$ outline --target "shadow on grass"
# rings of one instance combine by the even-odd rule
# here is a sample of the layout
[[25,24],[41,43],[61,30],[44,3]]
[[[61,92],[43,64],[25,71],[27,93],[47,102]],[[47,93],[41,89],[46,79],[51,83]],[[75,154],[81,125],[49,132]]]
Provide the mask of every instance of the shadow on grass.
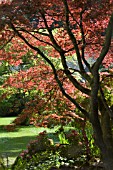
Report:
[[[8,132],[5,128],[6,125],[0,125],[0,133],[8,133]],[[19,128],[15,128],[14,132],[18,132],[19,130]]]
[[10,157],[14,157],[18,156],[21,151],[27,148],[27,144],[32,140],[36,139],[36,136],[23,136],[21,137],[11,137],[13,138],[7,137],[2,137],[0,140],[0,151],[1,151],[0,155],[6,154]]
[[[1,137],[0,140],[0,151],[1,151],[0,155],[4,154],[2,153],[7,153],[11,158],[11,156],[13,157],[17,156],[21,151],[27,149],[27,146],[29,142],[36,139],[36,135],[32,136],[28,136],[14,137]],[[48,133],[48,137],[53,139],[55,141],[53,142],[58,142],[58,137],[53,133]]]
[[[28,125],[24,126],[16,126],[14,130],[15,131],[9,131],[12,132],[19,132],[21,130],[19,129],[25,128],[23,129],[27,128],[28,129],[35,128],[35,126],[31,125],[26,126]],[[6,125],[0,125],[0,133],[8,133],[8,132],[5,128],[5,126],[8,126]],[[43,132],[44,128],[39,128],[41,132],[42,130]],[[38,129],[38,128],[37,127],[37,129]]]

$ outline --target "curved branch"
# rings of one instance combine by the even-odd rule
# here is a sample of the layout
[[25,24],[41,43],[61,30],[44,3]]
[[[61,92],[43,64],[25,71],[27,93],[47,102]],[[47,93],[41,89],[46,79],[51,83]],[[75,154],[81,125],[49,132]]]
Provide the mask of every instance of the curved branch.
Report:
[[[90,96],[91,92],[90,90],[82,86],[72,75],[72,74],[68,68],[65,57],[66,56],[62,53],[60,53],[61,59],[64,69],[65,74],[66,74],[69,79],[77,89],[86,94]],[[82,75],[81,72],[82,71],[78,72]]]
[[66,62],[65,55],[63,55],[67,52],[63,50],[58,44],[54,38],[53,34],[52,33],[51,28],[49,28],[47,21],[44,14],[44,11],[40,11],[40,15],[41,14],[46,28],[49,34],[50,39],[53,44],[53,46],[58,53],[60,54],[63,67],[64,67],[64,71],[66,75],[76,88],[80,90],[82,92],[88,95],[90,95],[90,90],[84,87],[74,78],[69,70]]
[[[22,28],[19,30],[17,31],[22,31],[30,35],[37,40],[41,42],[49,45],[53,47],[54,47],[52,44],[43,40],[41,40],[30,32]],[[37,33],[39,34],[38,31]],[[45,35],[44,34],[44,36],[45,36]],[[46,36],[47,36],[47,35],[46,34]]]
[[112,36],[113,30],[113,12],[112,15],[111,15],[109,23],[107,29],[106,33],[105,42],[100,54],[100,55],[92,67],[93,71],[94,71],[98,70],[100,66],[102,63],[102,62],[104,59],[109,50],[111,43]]
[[[65,73],[69,79],[77,89],[86,94],[90,96],[90,90],[84,87],[73,77],[71,73],[68,69],[68,67],[65,59],[64,52],[60,51],[59,54],[60,52],[62,62],[64,69]],[[12,23],[11,22],[11,26],[14,31],[27,45],[32,49],[36,51],[40,54],[40,50],[36,47],[31,45],[22,35],[22,33],[21,35],[17,29],[16,31],[16,29]]]
[[84,51],[86,46],[86,42],[85,35],[83,27],[83,20],[82,22],[83,19],[82,18],[83,12],[84,14],[85,8],[82,12],[81,10],[80,17],[80,22],[79,26],[81,31],[82,41],[83,45],[82,46],[82,59],[85,64],[91,73],[91,69],[90,65],[86,60],[84,55]]
[[51,28],[50,29],[48,25],[43,11],[40,11],[41,14],[44,21],[45,26],[48,32],[49,32],[49,36],[51,41],[52,42],[54,47],[59,53],[62,52],[64,53],[64,51],[58,44],[54,38],[54,37],[52,33]]
[[79,66],[81,73],[81,74],[86,80],[90,81],[92,79],[90,77],[86,72],[83,65],[81,58],[80,51],[78,46],[77,41],[75,37],[70,28],[69,17],[69,15],[70,11],[68,6],[67,1],[63,0],[64,5],[65,9],[66,24],[66,29],[69,36],[72,42],[77,55],[77,58]]
[[[49,32],[50,38],[51,42],[52,40],[53,45],[56,50],[60,55],[61,56],[61,60],[64,70],[64,71],[66,75],[76,88],[80,90],[82,92],[88,95],[90,95],[90,90],[84,87],[74,78],[69,70],[69,69],[66,62],[65,55],[64,56],[65,52],[57,43],[56,40],[55,40],[50,28],[48,26],[44,13],[43,12],[41,13],[46,27],[48,32]],[[82,71],[81,74],[82,76]]]
[[32,49],[38,52],[38,54],[40,54],[44,60],[48,61],[47,62],[51,67],[52,68],[55,79],[58,84],[61,91],[63,95],[73,103],[88,119],[89,117],[89,113],[77,103],[75,99],[73,99],[70,95],[66,93],[65,89],[64,89],[62,84],[59,78],[58,77],[57,72],[54,65],[43,53],[40,49],[31,45],[18,31],[17,29],[16,31],[16,29],[12,23],[11,22],[11,26],[12,28],[19,37]]

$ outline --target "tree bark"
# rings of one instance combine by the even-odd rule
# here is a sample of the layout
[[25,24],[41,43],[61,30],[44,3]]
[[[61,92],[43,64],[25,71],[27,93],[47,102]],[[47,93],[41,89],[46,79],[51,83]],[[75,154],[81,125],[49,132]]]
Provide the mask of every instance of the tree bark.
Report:
[[[106,109],[105,104],[105,103],[103,103],[103,102],[100,98],[99,103],[99,108],[100,112],[101,126],[103,135],[103,139],[105,144],[105,150],[106,151],[102,152],[102,154],[104,165],[106,169],[107,170],[112,170],[113,168],[113,144],[112,129],[112,121],[109,115],[111,114],[108,113],[108,109]],[[107,102],[105,100],[104,100],[104,102]]]
[[[106,111],[105,103],[98,97],[99,87],[99,76],[98,72],[94,71],[92,72],[93,76],[93,77],[91,85],[91,96],[90,100],[91,108],[90,118],[89,118],[93,128],[94,132],[95,142],[96,144],[99,148],[100,149],[103,161],[105,170],[113,170],[113,144],[112,135],[111,120],[109,114],[107,109]],[[99,109],[100,111],[100,116],[99,113]]]

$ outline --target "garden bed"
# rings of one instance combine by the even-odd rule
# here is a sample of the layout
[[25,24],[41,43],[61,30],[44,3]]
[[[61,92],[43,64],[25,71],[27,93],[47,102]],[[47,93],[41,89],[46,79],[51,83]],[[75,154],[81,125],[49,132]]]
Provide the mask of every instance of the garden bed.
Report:
[[[0,118],[0,156],[2,156],[5,162],[5,163],[12,164],[18,155],[24,150],[25,150],[27,145],[30,141],[35,139],[38,134],[44,130],[44,128],[37,128],[33,126],[25,126],[20,127],[14,131],[12,132],[8,132],[4,129],[4,125],[7,125],[12,122],[15,118],[16,117],[9,118],[10,117],[6,118]],[[53,130],[46,129],[51,132]]]

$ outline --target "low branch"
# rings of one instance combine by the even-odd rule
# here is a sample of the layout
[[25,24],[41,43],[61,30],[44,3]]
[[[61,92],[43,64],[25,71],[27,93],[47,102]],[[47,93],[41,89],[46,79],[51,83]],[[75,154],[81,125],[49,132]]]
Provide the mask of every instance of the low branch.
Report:
[[55,79],[58,84],[61,91],[63,95],[73,103],[88,119],[89,117],[89,113],[77,103],[75,99],[70,96],[70,95],[66,93],[65,89],[64,89],[62,84],[59,78],[58,77],[57,72],[54,65],[43,53],[40,49],[31,45],[18,31],[17,29],[16,31],[16,29],[12,23],[11,22],[11,26],[12,28],[19,37],[32,49],[38,52],[38,54],[42,56],[43,59],[47,61],[47,62],[51,67],[52,68]]
[[[54,38],[53,34],[52,34],[51,30],[48,26],[44,13],[42,13],[42,16],[46,27],[48,32],[49,32],[51,42],[52,42],[54,47],[58,53],[59,53],[61,57],[61,61],[64,69],[64,71],[66,75],[76,88],[80,90],[82,92],[88,95],[90,95],[90,90],[82,86],[72,75],[68,68],[67,63],[65,57],[65,52],[58,44]],[[82,73],[81,71],[81,75],[84,77]],[[89,77],[87,74],[87,79]],[[82,71],[84,72],[83,69]]]
[[[37,40],[41,42],[51,46],[54,47],[51,43],[45,41],[40,39],[36,36],[34,35],[30,32],[22,28],[18,30],[18,31],[27,33],[28,34]],[[49,36],[48,35],[48,37],[49,37]]]

